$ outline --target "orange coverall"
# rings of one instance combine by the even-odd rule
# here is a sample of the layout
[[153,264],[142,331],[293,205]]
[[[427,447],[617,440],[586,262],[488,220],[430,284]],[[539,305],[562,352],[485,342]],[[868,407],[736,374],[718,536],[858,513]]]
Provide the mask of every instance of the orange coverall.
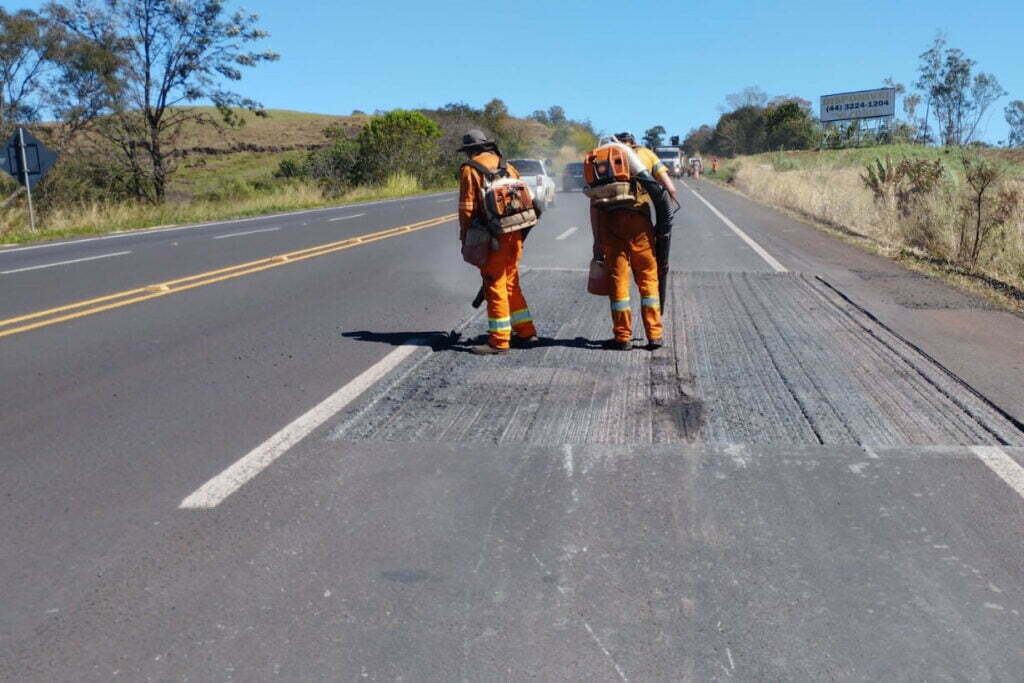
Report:
[[[632,315],[630,297],[630,273],[634,277],[641,295],[641,313],[648,341],[661,341],[663,336],[657,262],[654,250],[654,231],[646,194],[640,190],[636,204],[631,207],[604,212],[592,210],[592,218],[595,222],[600,247],[609,270],[612,292],[610,299],[613,331],[616,341],[627,342],[632,339]],[[637,154],[655,177],[665,167],[655,154],[646,148],[636,148]]]
[[[522,254],[523,232],[517,231],[496,236],[499,246],[499,250],[490,252],[487,262],[480,269],[484,283],[489,323],[489,345],[499,349],[509,349],[512,331],[521,338],[528,338],[537,334],[519,282],[518,264]],[[475,218],[480,223],[486,222],[486,213],[482,201],[482,178],[479,172],[468,166],[462,166],[460,173],[459,210],[460,242]],[[484,152],[474,156],[473,160],[490,169],[498,169],[499,156],[492,152]],[[512,166],[507,165],[510,176],[518,178],[519,174]]]

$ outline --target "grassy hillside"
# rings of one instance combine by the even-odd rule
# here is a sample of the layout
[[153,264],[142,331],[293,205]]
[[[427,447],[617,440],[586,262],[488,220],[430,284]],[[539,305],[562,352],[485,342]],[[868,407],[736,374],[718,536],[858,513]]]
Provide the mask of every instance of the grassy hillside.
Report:
[[[173,178],[169,191],[170,199],[179,201],[199,197],[215,196],[239,181],[251,183],[266,177],[286,158],[301,158],[305,152],[326,142],[322,131],[330,125],[339,125],[354,132],[358,131],[370,117],[364,115],[350,116],[336,116],[281,110],[268,110],[268,117],[259,117],[247,112],[241,112],[245,122],[240,128],[216,128],[209,126],[186,125],[179,145],[185,154],[178,160],[179,171]],[[210,107],[206,112],[216,114]]]
[[[245,122],[241,127],[216,129],[209,126],[186,125],[180,144],[181,149],[202,149],[220,151],[234,150],[244,146],[253,146],[265,148],[298,148],[324,143],[322,132],[328,125],[335,124],[357,131],[370,117],[365,115],[349,116],[338,116],[282,110],[267,110],[268,117],[259,117],[247,112],[239,111]],[[199,111],[216,115],[214,108],[195,108]]]
[[[843,237],[875,251],[902,260],[915,267],[942,274],[966,288],[984,294],[1013,309],[1024,312],[1024,150],[936,148],[907,145],[896,145],[871,148],[767,153],[725,161],[718,175],[734,188],[759,201],[788,210],[838,232]],[[879,196],[865,183],[866,166],[889,160],[894,167],[906,159],[942,163],[938,181],[929,190],[910,194],[898,202],[891,194],[910,186],[908,179],[892,181],[889,196]],[[984,163],[997,178],[983,196],[980,232],[976,199],[962,163],[965,156],[975,164]],[[974,250],[975,231],[981,235]]]

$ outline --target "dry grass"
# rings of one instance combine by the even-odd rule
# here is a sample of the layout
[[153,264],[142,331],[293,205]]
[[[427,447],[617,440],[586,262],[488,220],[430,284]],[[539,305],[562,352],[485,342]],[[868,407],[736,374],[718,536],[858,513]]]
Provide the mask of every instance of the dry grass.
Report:
[[[914,148],[917,157],[940,155],[946,161],[947,177],[941,188],[914,206],[910,216],[905,217],[877,203],[861,179],[865,150],[761,155],[736,160],[733,187],[755,199],[790,211],[870,244],[875,251],[894,257],[916,259],[929,268],[947,273],[953,281],[970,281],[998,291],[1000,300],[1018,310],[1024,310],[1024,301],[1017,297],[1024,289],[1024,207],[1018,206],[1015,214],[994,232],[974,267],[955,262],[960,219],[958,209],[963,200],[964,182],[959,169],[959,152]],[[1024,197],[1024,178],[1016,162],[1019,155],[986,153],[986,157],[999,159],[1008,165],[1000,189],[1017,189]],[[871,150],[871,159],[888,154],[898,158],[891,150]]]
[[370,116],[335,116],[280,110],[268,110],[267,118],[257,117],[249,113],[242,114],[246,124],[238,128],[225,128],[219,129],[209,126],[186,125],[178,146],[183,149],[196,148],[231,149],[241,145],[254,145],[262,147],[289,147],[324,144],[325,140],[322,132],[328,125],[335,124],[357,131],[369,120]]
[[329,196],[316,184],[295,182],[279,186],[273,190],[217,200],[200,200],[157,206],[139,203],[90,204],[58,208],[39,217],[39,231],[34,235],[27,230],[27,211],[23,206],[0,212],[0,243],[17,243],[138,229],[159,226],[197,223],[311,208],[340,205],[363,201],[408,196],[426,191],[415,178],[398,173],[382,185],[357,187],[340,197]]

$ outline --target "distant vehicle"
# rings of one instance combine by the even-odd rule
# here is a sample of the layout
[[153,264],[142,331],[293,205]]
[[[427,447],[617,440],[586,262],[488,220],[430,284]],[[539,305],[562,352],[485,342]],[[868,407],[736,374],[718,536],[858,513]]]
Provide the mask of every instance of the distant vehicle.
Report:
[[684,163],[683,165],[682,154],[678,147],[658,147],[654,152],[666,166],[670,175],[674,177],[680,177],[683,173]]
[[528,185],[534,198],[534,202],[544,209],[551,207],[555,202],[556,187],[555,182],[548,171],[543,161],[534,159],[510,159],[508,163],[516,169],[521,177]]
[[581,162],[570,162],[564,168],[562,174],[562,191],[583,190],[586,186],[584,179],[584,164]]
[[699,178],[703,170],[703,160],[699,157],[692,157],[687,161],[686,174],[690,177],[695,177]]

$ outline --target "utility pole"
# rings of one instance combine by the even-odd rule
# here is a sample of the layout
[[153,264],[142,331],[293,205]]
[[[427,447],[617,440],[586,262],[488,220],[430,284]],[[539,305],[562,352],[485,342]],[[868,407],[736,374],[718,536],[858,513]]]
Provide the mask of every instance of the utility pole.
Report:
[[35,233],[34,211],[32,201],[32,193],[27,162],[26,148],[24,140],[24,128],[18,127],[19,143],[19,147],[23,179],[23,183],[26,189],[27,195],[30,224],[30,232]]

